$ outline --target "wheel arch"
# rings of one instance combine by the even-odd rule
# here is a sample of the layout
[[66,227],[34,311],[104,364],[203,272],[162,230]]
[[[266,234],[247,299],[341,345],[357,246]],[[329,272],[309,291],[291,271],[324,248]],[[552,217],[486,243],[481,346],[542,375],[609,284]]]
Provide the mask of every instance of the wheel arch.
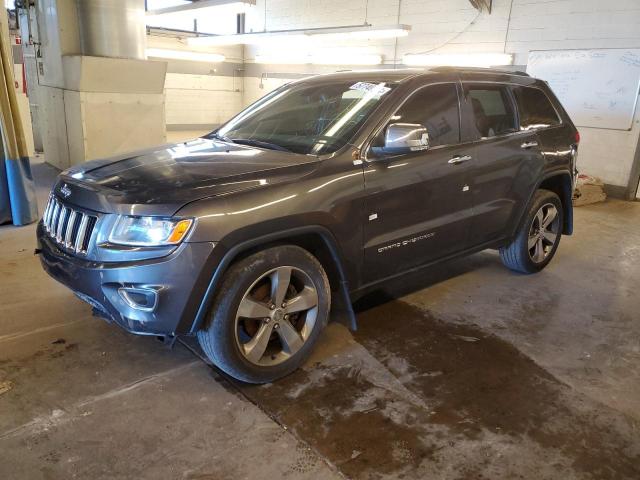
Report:
[[355,314],[351,304],[347,279],[344,271],[342,259],[336,240],[330,230],[320,225],[314,225],[290,229],[261,236],[236,244],[227,251],[215,269],[198,308],[188,333],[193,334],[199,330],[205,320],[212,303],[214,295],[228,268],[235,262],[265,248],[281,245],[296,245],[308,251],[315,256],[324,268],[330,283],[331,291],[336,294],[332,301],[331,311],[335,314],[339,312],[339,320],[353,330],[356,329]]
[[563,224],[562,233],[570,236],[573,232],[573,214],[572,197],[573,191],[572,186],[573,184],[571,174],[567,171],[563,170],[551,172],[544,176],[538,182],[532,190],[527,201],[523,206],[513,230],[510,238],[514,237],[522,226],[526,218],[527,212],[537,190],[542,189],[547,189],[557,194],[561,201],[563,213]]
[[563,228],[562,233],[565,235],[571,235],[573,232],[573,208],[572,204],[573,188],[572,189],[573,182],[570,173],[566,172],[556,172],[548,175],[538,184],[537,189],[545,189],[556,193],[560,198],[563,208]]

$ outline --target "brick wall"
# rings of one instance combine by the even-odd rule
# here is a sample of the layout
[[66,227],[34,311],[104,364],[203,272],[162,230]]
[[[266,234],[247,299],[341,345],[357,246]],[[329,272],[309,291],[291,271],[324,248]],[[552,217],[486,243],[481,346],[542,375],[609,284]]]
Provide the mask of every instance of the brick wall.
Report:
[[[494,0],[492,15],[480,14],[465,0],[401,0],[398,18],[399,0],[369,0],[366,18],[373,25],[385,25],[400,23],[412,25],[411,35],[398,40],[398,62],[403,54],[424,51],[439,47],[439,52],[472,51],[505,51],[516,54],[515,64],[525,64],[530,49],[640,47],[640,0],[512,0]],[[267,0],[267,29],[305,28],[359,24],[364,23],[367,0]],[[257,0],[257,6],[247,14],[248,29],[262,30],[264,25],[264,0]],[[379,51],[385,55],[385,63],[394,63],[393,40],[376,41]]]
[[241,110],[243,105],[242,94],[243,85],[242,74],[238,69],[242,67],[242,47],[238,46],[213,48],[188,46],[184,39],[152,35],[147,37],[147,47],[174,50],[191,50],[224,54],[227,59],[222,63],[210,63],[179,60],[167,60],[168,66],[165,84],[165,113],[167,130],[198,130],[222,123]]
[[[640,48],[640,0],[512,0],[495,0],[492,15],[480,14],[465,0],[399,0],[368,0],[367,21],[375,25],[387,25],[401,23],[411,25],[412,30],[409,36],[395,40],[378,40],[367,44],[383,55],[385,64],[401,63],[404,54],[425,52],[434,50],[439,53],[462,52],[505,52],[514,54],[514,64],[525,67],[530,50],[605,48]],[[640,133],[640,107],[637,107],[632,131],[622,131],[581,128],[582,141],[579,165],[582,171],[602,178],[605,183],[620,187],[627,187]],[[364,22],[367,0],[267,0],[267,30],[360,24]],[[245,103],[268,91],[268,87],[281,84],[284,80],[263,84],[263,89],[258,89],[259,82],[251,78],[245,78]],[[257,6],[247,14],[248,29],[263,30],[265,0],[257,0]],[[245,49],[245,62],[252,62],[258,49],[254,47]],[[282,70],[281,66],[267,65],[264,70],[275,73]],[[300,66],[298,72],[310,72],[310,67]],[[352,42],[350,46],[364,45]]]
[[[349,42],[349,46],[367,46],[384,56],[384,64],[400,63],[404,54],[429,51],[446,52],[506,52],[515,54],[514,64],[525,67],[530,50],[593,48],[640,47],[640,0],[512,0],[495,0],[492,15],[480,14],[465,0],[368,0],[348,0],[266,0],[266,30],[363,24],[365,20],[374,25],[409,24],[413,29],[407,38]],[[166,93],[167,97],[166,112],[168,126],[221,123],[261,96],[287,81],[287,72],[302,74],[336,69],[332,66],[324,69],[309,66],[255,65],[242,80],[233,73],[204,75],[195,69],[172,69],[170,64]],[[581,128],[582,139],[580,165],[583,171],[600,177],[608,184],[623,187],[627,185],[640,131],[640,108],[637,108],[633,129],[629,132]],[[265,26],[265,0],[257,0],[256,6],[247,12],[247,31],[262,31]],[[227,54],[228,62],[252,64],[259,47],[235,47],[221,52]]]
[[165,86],[166,104],[165,102],[167,128],[171,129],[176,127],[201,125],[207,127],[221,124],[239,111],[242,107],[242,95],[240,91],[242,80],[227,76],[216,76],[174,73],[168,73],[166,79]]

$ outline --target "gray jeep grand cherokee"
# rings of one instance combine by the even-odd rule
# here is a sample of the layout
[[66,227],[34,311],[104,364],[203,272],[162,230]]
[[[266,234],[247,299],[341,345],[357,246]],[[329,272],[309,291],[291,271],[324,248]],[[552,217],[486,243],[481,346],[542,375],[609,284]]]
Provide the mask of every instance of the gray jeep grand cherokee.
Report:
[[131,332],[173,339],[180,335],[195,335],[212,362],[233,377],[253,383],[270,382],[293,371],[308,357],[333,309],[355,323],[350,301],[384,281],[437,262],[495,247],[508,268],[531,274],[545,267],[555,254],[562,234],[572,234],[572,193],[579,134],[548,85],[525,74],[475,69],[436,68],[422,71],[403,70],[335,73],[289,83],[265,96],[212,133],[195,140],[79,165],[60,174],[36,233],[45,271],[94,307],[94,312]]

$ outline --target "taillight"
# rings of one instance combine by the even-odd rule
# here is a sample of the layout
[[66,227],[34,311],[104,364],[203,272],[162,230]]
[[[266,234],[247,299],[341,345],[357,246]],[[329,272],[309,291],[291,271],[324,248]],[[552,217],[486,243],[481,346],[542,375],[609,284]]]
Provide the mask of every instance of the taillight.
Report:
[[577,131],[576,130],[575,137],[575,143],[578,144],[579,144],[580,140],[580,133]]

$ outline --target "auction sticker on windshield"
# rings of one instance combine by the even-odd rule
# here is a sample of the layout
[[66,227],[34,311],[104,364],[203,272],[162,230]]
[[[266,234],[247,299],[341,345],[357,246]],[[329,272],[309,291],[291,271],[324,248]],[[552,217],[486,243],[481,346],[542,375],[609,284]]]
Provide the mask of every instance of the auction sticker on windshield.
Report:
[[392,88],[388,87],[385,87],[384,84],[377,84],[366,82],[358,82],[348,88],[353,90],[357,90],[365,92],[371,92],[379,97],[388,92]]

